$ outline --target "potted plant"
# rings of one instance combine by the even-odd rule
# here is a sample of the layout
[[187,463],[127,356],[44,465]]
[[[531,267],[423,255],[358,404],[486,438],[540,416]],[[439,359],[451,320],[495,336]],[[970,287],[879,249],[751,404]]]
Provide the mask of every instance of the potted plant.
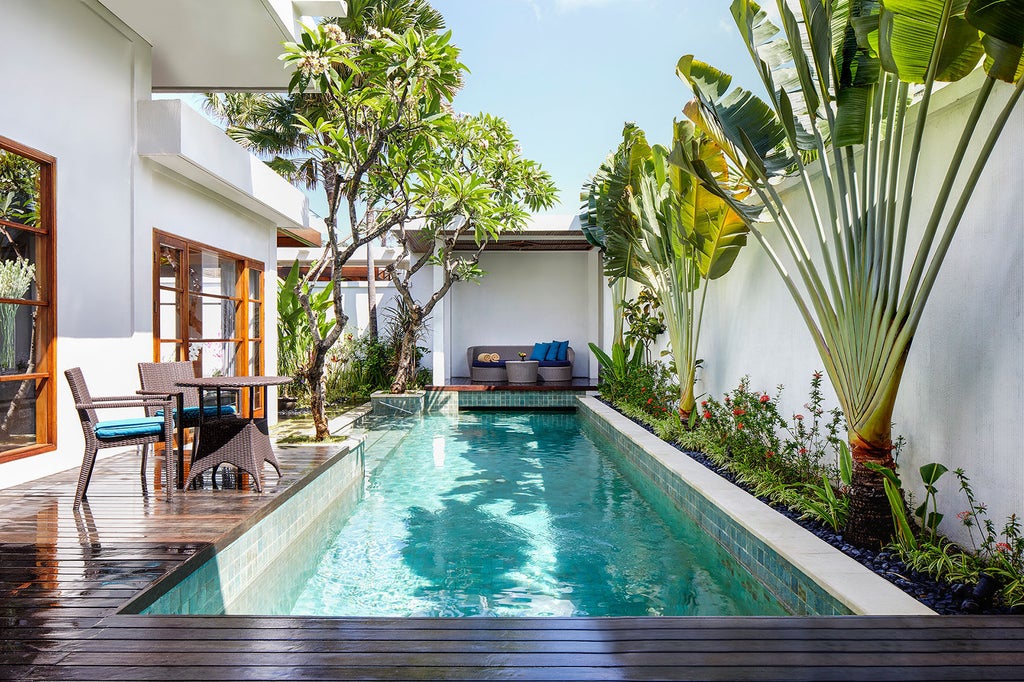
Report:
[[[19,256],[12,260],[7,260],[0,262],[0,298],[7,299],[21,299],[26,295],[35,275],[35,265],[26,259]],[[14,303],[0,303],[0,366],[5,370],[12,370],[16,369],[15,346],[16,342],[15,333],[16,316],[18,311],[18,305]]]

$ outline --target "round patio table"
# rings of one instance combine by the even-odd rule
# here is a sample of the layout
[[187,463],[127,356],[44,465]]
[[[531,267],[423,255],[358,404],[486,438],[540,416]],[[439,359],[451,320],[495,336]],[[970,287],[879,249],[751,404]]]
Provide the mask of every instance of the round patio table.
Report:
[[[288,384],[293,378],[286,376],[218,376],[193,378],[176,382],[176,386],[197,388],[199,392],[199,403],[203,405],[203,391],[215,390],[217,394],[217,416],[204,416],[201,408],[198,440],[189,475],[185,483],[185,490],[201,474],[224,463],[231,464],[251,475],[257,491],[262,493],[262,471],[265,462],[269,462],[275,469],[280,477],[280,469],[270,441],[267,420],[254,417],[256,390],[263,389],[263,405],[266,405],[266,390],[268,386]],[[233,415],[219,415],[222,389],[249,389],[249,404],[248,417]]]

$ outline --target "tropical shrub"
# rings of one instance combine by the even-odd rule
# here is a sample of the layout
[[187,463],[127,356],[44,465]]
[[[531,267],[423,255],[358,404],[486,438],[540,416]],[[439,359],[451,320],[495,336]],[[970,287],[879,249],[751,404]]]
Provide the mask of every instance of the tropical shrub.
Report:
[[301,276],[298,261],[294,261],[286,278],[278,278],[277,308],[278,312],[277,328],[278,340],[278,371],[281,375],[293,377],[293,382],[283,387],[283,393],[289,397],[309,400],[308,384],[301,378],[306,374],[311,357],[312,335],[310,331],[310,318],[301,304],[298,291],[304,292],[307,297],[314,322],[321,334],[333,323],[331,317],[333,282],[324,287],[312,290],[308,282],[300,282]]
[[660,303],[656,295],[649,289],[644,288],[639,293],[636,299],[626,300],[621,303],[621,316],[628,326],[623,333],[624,338],[627,343],[634,346],[639,345],[643,348],[646,361],[651,362],[650,348],[657,338],[666,331],[664,315],[659,309]]
[[[668,165],[669,148],[659,145],[650,146],[643,131],[631,123],[624,126],[622,142],[584,187],[580,221],[589,240],[603,247],[605,273],[615,282],[628,278],[648,288],[656,295],[665,318],[671,353],[679,383],[678,412],[687,425],[694,410],[700,331],[709,282],[726,274],[746,240],[747,227],[729,203],[704,187],[697,176]],[[705,165],[723,184],[731,185],[733,178],[719,145],[686,121],[673,126],[673,151]],[[742,189],[734,188],[741,197]]]
[[[623,389],[612,398],[605,394],[624,414],[647,424],[662,439],[704,454],[717,465],[729,470],[756,495],[788,507],[839,530],[848,515],[852,461],[849,450],[839,436],[845,426],[839,409],[825,411],[821,391],[821,372],[814,372],[804,412],[785,419],[778,409],[783,387],[777,387],[775,395],[751,390],[748,377],[743,377],[737,386],[719,400],[709,397],[701,401],[693,428],[683,422],[678,412],[667,408],[650,409],[658,404],[646,390]],[[666,395],[672,393],[672,386],[661,384]]]

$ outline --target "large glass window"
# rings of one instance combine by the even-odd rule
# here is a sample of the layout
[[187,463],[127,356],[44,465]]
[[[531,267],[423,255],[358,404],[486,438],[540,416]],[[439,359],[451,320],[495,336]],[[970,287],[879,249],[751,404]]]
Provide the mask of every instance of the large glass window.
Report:
[[56,440],[54,366],[55,318],[53,300],[55,281],[53,252],[55,158],[0,136],[0,463],[54,449]]
[[158,361],[192,360],[203,376],[242,376],[263,374],[263,263],[225,252],[205,245],[154,230],[155,264],[154,358]]

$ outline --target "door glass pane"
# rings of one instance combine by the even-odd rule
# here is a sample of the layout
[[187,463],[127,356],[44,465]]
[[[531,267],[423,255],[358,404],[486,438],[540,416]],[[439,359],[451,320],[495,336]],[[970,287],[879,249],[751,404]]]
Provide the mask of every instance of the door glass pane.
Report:
[[36,247],[39,237],[34,233],[3,226],[0,230],[0,298],[37,300],[41,297],[38,288],[38,274],[36,270]]
[[17,448],[36,444],[36,411],[37,387],[35,379],[24,381],[14,381],[0,382],[0,453]]
[[189,338],[196,339],[232,339],[236,337],[236,321],[239,304],[234,301],[192,295],[190,299],[191,311],[189,326]]
[[40,187],[41,165],[37,162],[10,151],[0,149],[0,219],[35,227],[40,227]]
[[165,245],[159,247],[158,261],[159,269],[159,286],[174,289],[182,289],[180,280],[182,251],[177,248]]
[[182,360],[181,353],[181,343],[160,343],[159,348],[160,348],[158,361],[163,362],[173,362]]
[[236,361],[241,344],[229,342],[204,342],[197,344],[192,344],[190,354],[200,361],[203,376],[237,376]]
[[260,342],[251,342],[249,345],[249,376],[258,376],[262,374],[262,368],[260,360],[261,346]]
[[262,300],[260,293],[262,289],[262,277],[263,273],[257,270],[251,269],[249,271],[249,298],[252,300]]
[[161,289],[159,293],[159,326],[158,333],[160,339],[173,339],[178,338],[180,328],[180,315],[181,309],[180,302],[181,296],[177,292]]
[[249,338],[257,338],[261,337],[260,329],[261,329],[260,319],[262,306],[258,303],[250,302],[248,315],[249,319]]
[[189,257],[189,288],[191,292],[237,297],[238,264],[235,260],[206,251],[190,250]]

